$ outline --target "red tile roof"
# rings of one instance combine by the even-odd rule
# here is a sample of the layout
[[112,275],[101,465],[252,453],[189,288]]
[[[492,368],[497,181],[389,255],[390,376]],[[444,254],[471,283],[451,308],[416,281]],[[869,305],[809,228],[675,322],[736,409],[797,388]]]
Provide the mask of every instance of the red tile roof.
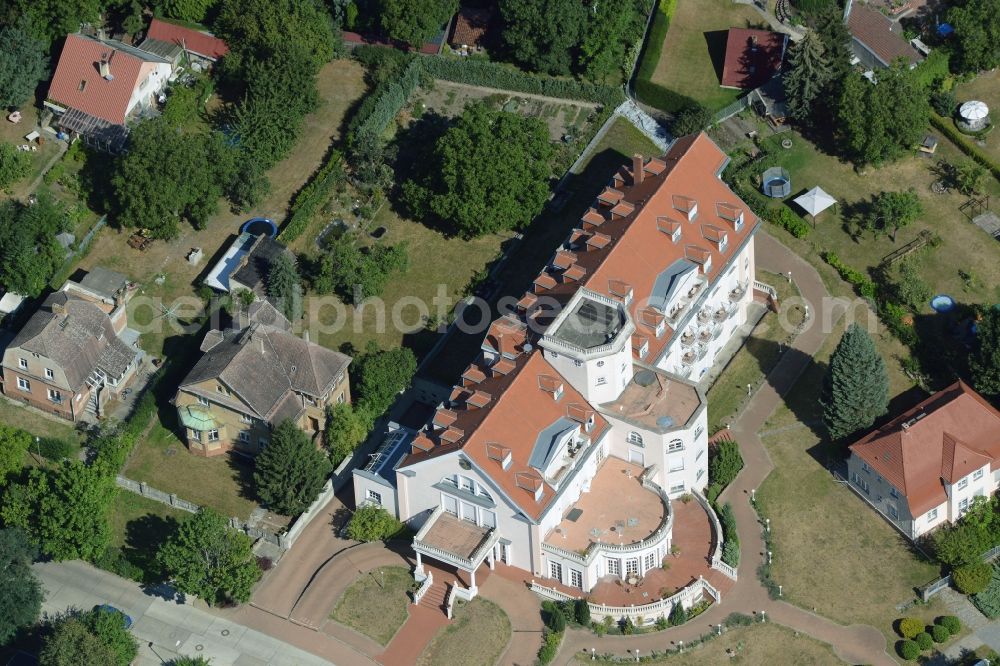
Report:
[[[141,59],[125,51],[116,49],[109,45],[96,39],[78,34],[70,34],[66,38],[47,96],[51,100],[61,106],[80,110],[90,115],[118,125],[124,125],[129,102],[135,87],[139,84],[140,71],[144,63]],[[108,58],[113,80],[107,80],[100,75],[99,68],[101,60]]]
[[478,46],[489,29],[494,17],[493,7],[483,9],[469,8],[461,8],[457,15],[449,44],[456,48],[463,46],[473,47]]
[[216,60],[227,54],[229,49],[225,41],[206,31],[200,31],[155,18],[151,21],[147,37],[179,45],[188,51],[204,57]]
[[921,60],[921,56],[903,36],[903,29],[898,23],[890,19],[880,12],[855,2],[852,6],[848,19],[848,28],[852,36],[887,66],[901,58],[909,64],[913,64]]
[[850,450],[897,489],[907,499],[912,515],[918,516],[946,501],[945,483],[950,484],[989,463],[994,470],[1000,465],[1000,413],[962,381],[960,381],[932,396],[850,446]]
[[752,89],[758,87],[770,79],[780,70],[788,39],[787,35],[771,31],[736,28],[729,29],[721,82],[722,86],[746,89]]

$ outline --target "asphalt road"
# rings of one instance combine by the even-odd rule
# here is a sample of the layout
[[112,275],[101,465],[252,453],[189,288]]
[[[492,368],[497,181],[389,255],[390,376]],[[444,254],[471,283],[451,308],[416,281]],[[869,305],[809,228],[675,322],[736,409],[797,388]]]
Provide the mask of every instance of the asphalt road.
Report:
[[271,636],[177,600],[167,600],[144,593],[138,584],[98,569],[79,561],[38,564],[33,567],[47,591],[43,611],[50,613],[62,612],[71,607],[87,610],[106,602],[126,612],[135,621],[131,631],[140,643],[140,654],[134,664],[141,666],[161,665],[181,655],[210,657],[213,666],[328,666],[332,663]]

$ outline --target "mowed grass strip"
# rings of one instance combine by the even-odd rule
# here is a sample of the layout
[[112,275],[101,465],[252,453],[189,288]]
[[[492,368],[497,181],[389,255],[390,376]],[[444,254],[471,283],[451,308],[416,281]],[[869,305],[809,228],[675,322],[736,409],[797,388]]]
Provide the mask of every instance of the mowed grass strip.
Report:
[[[844,624],[863,623],[878,627],[890,641],[895,640],[891,623],[900,616],[895,605],[913,599],[915,588],[937,578],[940,569],[913,550],[912,545],[869,506],[830,473],[826,466],[843,457],[844,451],[825,440],[818,397],[829,358],[844,329],[841,321],[788,396],[787,405],[779,408],[763,428],[761,438],[775,466],[755,495],[771,522],[773,545],[773,577],[783,588],[784,599]],[[906,391],[912,387],[891,356],[900,352],[899,343],[886,333],[872,336],[888,363],[891,392],[903,406],[911,404],[920,394]]]
[[651,78],[652,82],[692,98],[712,110],[719,109],[735,101],[743,91],[721,87],[720,82],[728,29],[732,27],[741,28],[762,24],[762,18],[751,6],[735,3],[730,0],[677,0],[677,5],[669,27],[659,61]]
[[199,505],[210,507],[226,517],[235,517],[246,520],[257,506],[252,477],[252,463],[232,453],[206,458],[191,454],[177,435],[156,421],[146,435],[140,439],[122,474],[136,481],[142,481],[153,487]]
[[402,567],[385,567],[364,574],[348,587],[338,601],[331,616],[333,620],[358,631],[383,645],[387,645],[398,630],[407,619],[410,600],[408,593],[413,588],[414,580],[409,570]]
[[482,598],[475,598],[470,603],[456,605],[454,622],[440,630],[418,660],[418,666],[483,666],[487,664],[496,664],[512,636],[510,620],[499,606]]
[[[781,626],[768,623],[730,629],[721,636],[691,648],[686,648],[682,654],[674,654],[667,658],[643,662],[653,664],[664,664],[670,666],[703,666],[707,664],[724,664],[728,663],[761,665],[770,664],[794,664],[798,666],[834,666],[843,664],[829,645]],[[577,655],[576,660],[582,663],[592,663],[589,656]]]

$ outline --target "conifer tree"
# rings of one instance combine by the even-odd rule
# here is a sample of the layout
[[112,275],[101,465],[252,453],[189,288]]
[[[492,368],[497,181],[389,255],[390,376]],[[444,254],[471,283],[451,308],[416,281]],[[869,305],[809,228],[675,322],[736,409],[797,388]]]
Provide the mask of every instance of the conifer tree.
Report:
[[836,440],[871,426],[877,418],[887,412],[889,399],[889,380],[884,361],[868,333],[859,324],[852,324],[844,334],[831,358],[822,391],[823,419],[831,438]]
[[285,420],[274,429],[269,445],[257,456],[254,476],[260,497],[273,510],[284,515],[295,515],[305,510],[314,501],[321,491],[331,470],[331,465],[325,453],[318,449],[308,436],[291,421]]
[[266,293],[274,302],[276,306],[290,322],[295,322],[301,317],[302,299],[302,290],[300,276],[292,259],[286,254],[282,253],[273,262],[268,273],[266,281]]
[[815,31],[806,32],[805,38],[789,47],[788,68],[783,80],[789,115],[801,123],[810,118],[814,101],[819,97],[833,75],[827,58],[826,47]]

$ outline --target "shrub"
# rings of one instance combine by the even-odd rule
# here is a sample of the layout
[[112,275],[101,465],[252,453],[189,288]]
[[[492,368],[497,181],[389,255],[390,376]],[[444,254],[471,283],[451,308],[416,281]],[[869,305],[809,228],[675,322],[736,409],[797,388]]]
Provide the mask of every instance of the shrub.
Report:
[[753,618],[749,615],[737,612],[735,612],[728,615],[724,621],[725,626],[729,628],[737,626],[750,626],[753,622]]
[[915,640],[922,652],[923,651],[927,651],[933,647],[933,640],[931,635],[925,631],[916,635]]
[[950,638],[951,634],[947,628],[941,625],[933,625],[931,628],[930,635],[935,643],[942,643],[946,641]]
[[654,627],[658,630],[663,630],[668,628],[669,624],[668,620],[665,616],[661,615],[655,620]]
[[635,626],[631,618],[626,616],[620,623],[620,627],[622,635],[632,635],[635,630]]
[[766,219],[773,224],[786,230],[796,238],[801,238],[807,235],[811,230],[811,226],[800,216],[795,213],[785,205],[777,208],[768,210],[765,215]]
[[823,252],[820,257],[838,272],[841,278],[853,285],[861,296],[870,300],[874,300],[876,293],[876,284],[863,273],[849,266],[840,260],[838,256],[832,252]]
[[994,568],[991,580],[988,586],[981,592],[970,597],[973,603],[983,614],[992,619],[1000,615],[1000,572]]
[[907,661],[915,661],[920,654],[921,650],[918,644],[912,640],[902,640],[897,645],[897,650],[900,656]]
[[709,477],[713,484],[718,484],[720,488],[719,492],[733,481],[743,467],[743,461],[738,444],[734,441],[721,441],[712,449],[708,467]]
[[945,118],[935,113],[931,113],[930,118],[932,124],[975,161],[990,171],[994,177],[1000,180],[1000,163],[997,162],[971,142],[955,127],[951,120]]
[[67,458],[71,459],[75,457],[79,451],[79,447],[75,443],[65,440],[45,437],[38,440],[36,449],[39,454],[47,459],[54,461],[60,461]]
[[684,624],[688,619],[688,615],[687,611],[679,601],[672,607],[669,618],[669,624],[672,626],[678,626]]
[[562,632],[546,631],[545,635],[543,639],[543,643],[537,654],[537,660],[539,665],[543,666],[552,662],[557,654],[563,636]]
[[733,567],[738,566],[740,557],[739,539],[737,531],[736,522],[731,506],[728,502],[717,510],[722,528],[724,542],[722,552],[722,561]]
[[574,613],[576,622],[584,627],[589,626],[591,618],[590,608],[588,602],[584,599],[577,599],[574,604]]
[[287,244],[299,237],[305,230],[316,212],[330,194],[336,184],[345,178],[342,155],[334,149],[327,157],[326,161],[313,175],[309,182],[301,188],[295,196],[289,208],[290,214],[281,232],[280,239]]
[[960,591],[965,595],[977,594],[983,591],[991,581],[992,575],[992,568],[987,564],[983,562],[976,562],[956,568],[952,573],[952,580]]
[[959,618],[955,616],[943,616],[936,619],[935,624],[938,624],[947,628],[952,635],[958,634],[961,630],[961,622]]
[[382,507],[370,504],[358,508],[350,520],[347,530],[348,536],[355,541],[369,542],[389,539],[397,536],[405,530],[405,526]]
[[924,623],[917,618],[909,617],[904,617],[899,622],[899,632],[904,639],[913,639],[916,635],[924,630]]
[[557,603],[552,603],[547,606],[542,606],[545,613],[545,624],[550,631],[556,633],[562,633],[566,627],[566,619],[561,607]]

